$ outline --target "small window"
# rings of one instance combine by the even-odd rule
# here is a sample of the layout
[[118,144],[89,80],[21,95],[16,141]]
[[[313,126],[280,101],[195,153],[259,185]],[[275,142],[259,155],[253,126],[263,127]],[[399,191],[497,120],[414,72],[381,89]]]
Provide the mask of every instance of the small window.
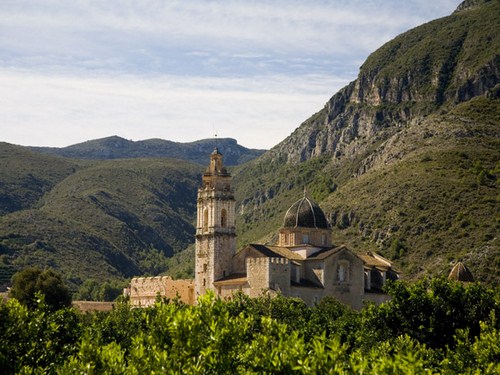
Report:
[[322,237],[322,245],[325,246],[327,245],[326,240],[326,234],[322,234],[321,239]]
[[308,244],[309,242],[309,235],[307,234],[303,234],[303,242],[304,244]]

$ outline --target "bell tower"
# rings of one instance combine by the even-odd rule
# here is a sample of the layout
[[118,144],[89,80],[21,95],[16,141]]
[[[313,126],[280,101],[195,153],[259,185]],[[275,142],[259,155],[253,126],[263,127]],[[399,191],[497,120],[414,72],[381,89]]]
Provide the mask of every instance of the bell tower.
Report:
[[235,206],[234,193],[231,186],[232,177],[223,165],[223,156],[216,147],[210,156],[210,163],[202,178],[202,186],[198,189],[197,202],[197,210],[195,270],[195,288],[196,296],[202,295],[209,289],[214,290],[213,282],[228,276],[232,270],[232,258],[236,251]]

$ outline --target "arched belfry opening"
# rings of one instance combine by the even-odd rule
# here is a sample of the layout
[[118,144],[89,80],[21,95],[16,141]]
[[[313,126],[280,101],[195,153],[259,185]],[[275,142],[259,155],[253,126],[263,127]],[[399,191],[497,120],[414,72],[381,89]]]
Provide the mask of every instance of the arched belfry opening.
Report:
[[221,216],[220,224],[222,228],[226,228],[227,226],[227,213],[226,209],[223,208],[221,211],[221,213],[220,218]]
[[209,223],[209,212],[208,208],[205,208],[203,211],[203,222],[202,224],[203,228],[203,232],[207,232],[208,231]]

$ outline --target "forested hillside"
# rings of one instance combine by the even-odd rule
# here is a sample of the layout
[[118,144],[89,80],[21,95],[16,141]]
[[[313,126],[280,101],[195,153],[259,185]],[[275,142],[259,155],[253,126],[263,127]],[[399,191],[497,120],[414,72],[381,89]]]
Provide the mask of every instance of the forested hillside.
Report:
[[4,214],[0,218],[0,268],[3,282],[7,281],[15,270],[31,265],[55,268],[63,274],[74,290],[86,280],[93,279],[98,281],[119,280],[140,274],[156,274],[167,269],[167,259],[194,240],[193,222],[196,203],[196,191],[202,167],[172,159],[131,159],[104,161],[78,161],[37,154],[18,146],[0,144],[0,169],[2,176],[0,208]]

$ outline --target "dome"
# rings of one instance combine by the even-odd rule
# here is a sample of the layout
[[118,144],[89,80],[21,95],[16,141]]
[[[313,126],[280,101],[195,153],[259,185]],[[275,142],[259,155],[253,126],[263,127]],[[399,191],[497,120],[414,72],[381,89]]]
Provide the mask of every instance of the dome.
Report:
[[452,269],[448,277],[449,280],[459,281],[466,282],[473,282],[474,280],[473,276],[469,269],[461,262],[458,262]]
[[288,210],[285,215],[283,227],[300,227],[324,229],[330,229],[324,213],[320,207],[313,201],[305,196],[293,204]]

